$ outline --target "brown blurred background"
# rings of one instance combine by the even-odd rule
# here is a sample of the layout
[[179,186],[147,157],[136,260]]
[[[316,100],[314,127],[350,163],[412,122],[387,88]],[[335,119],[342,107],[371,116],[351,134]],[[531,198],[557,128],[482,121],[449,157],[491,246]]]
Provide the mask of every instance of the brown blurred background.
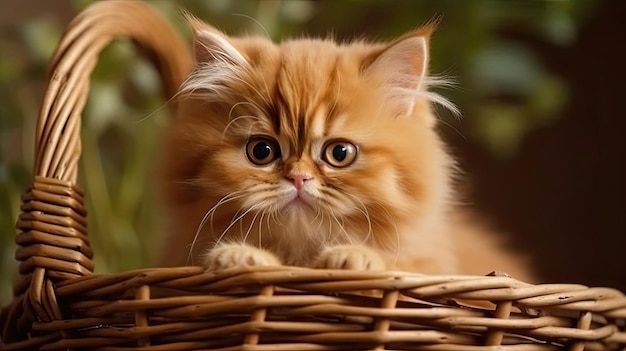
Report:
[[[616,0],[482,1],[236,1],[157,1],[151,2],[188,35],[177,10],[180,6],[230,33],[267,31],[273,38],[305,34],[348,38],[364,36],[388,40],[438,15],[443,20],[432,42],[432,71],[454,77],[458,84],[455,89],[440,91],[457,103],[463,112],[461,121],[441,110],[441,129],[468,175],[461,186],[471,194],[469,203],[482,210],[503,232],[511,234],[512,246],[532,256],[544,282],[566,282],[615,287],[626,291],[624,259],[626,244],[626,120],[622,85],[626,82],[626,50],[624,44],[626,2]],[[153,151],[158,141],[158,131],[168,118],[158,94],[156,74],[134,51],[130,44],[121,42],[104,51],[93,77],[92,92],[85,116],[81,186],[89,193],[90,233],[96,247],[98,271],[116,271],[149,265],[159,224],[153,213],[149,176]],[[34,126],[45,83],[47,61],[65,26],[74,15],[91,1],[20,1],[0,0],[0,245],[0,303],[10,297],[10,277],[16,270],[13,258],[14,223],[19,209],[19,195],[29,182]]]
[[580,24],[576,41],[569,47],[556,47],[535,36],[509,29],[503,30],[498,34],[524,44],[532,50],[548,71],[561,77],[569,89],[569,99],[556,117],[553,124],[526,134],[514,157],[505,162],[494,162],[487,151],[475,142],[454,141],[464,161],[464,165],[474,180],[474,193],[477,203],[505,228],[515,234],[519,246],[533,255],[545,281],[554,282],[579,282],[592,285],[607,285],[626,290],[626,143],[626,114],[623,107],[626,77],[626,52],[621,33],[626,33],[625,21],[621,17],[626,11],[626,1],[598,1],[588,19]]

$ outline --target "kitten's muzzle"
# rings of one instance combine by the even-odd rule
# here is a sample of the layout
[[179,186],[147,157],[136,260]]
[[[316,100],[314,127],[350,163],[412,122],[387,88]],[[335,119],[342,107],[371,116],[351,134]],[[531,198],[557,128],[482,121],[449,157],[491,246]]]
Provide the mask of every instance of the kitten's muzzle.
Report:
[[287,177],[293,184],[296,189],[299,193],[300,191],[304,185],[304,183],[312,178],[311,176],[303,173],[290,173]]

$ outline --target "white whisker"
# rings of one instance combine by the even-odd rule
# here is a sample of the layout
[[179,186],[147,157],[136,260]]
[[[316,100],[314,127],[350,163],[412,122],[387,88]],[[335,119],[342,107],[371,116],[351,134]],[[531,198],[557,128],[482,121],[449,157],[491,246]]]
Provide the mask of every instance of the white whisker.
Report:
[[356,196],[348,193],[346,193],[346,195],[357,202],[357,206],[359,204],[361,208],[358,206],[355,208],[365,217],[368,225],[368,231],[364,239],[363,240],[363,244],[367,244],[367,241],[371,238],[372,234],[372,224],[368,210],[363,201]]
[[388,208],[383,204],[379,202],[375,204],[382,209],[386,217],[393,226],[395,231],[395,248],[394,265],[397,260],[398,260],[400,253],[400,235],[395,218],[392,216]]
[[[261,212],[256,212],[252,219],[247,231],[246,232],[243,238],[243,243],[245,244],[248,237],[251,231],[258,216]],[[241,221],[242,223],[244,222],[242,221]]]
[[206,212],[199,224],[198,228],[190,245],[190,248],[187,260],[187,264],[194,265],[193,254],[194,248],[197,240],[208,219],[211,218],[211,230],[212,228],[212,219],[215,212],[220,206],[224,204],[242,197],[241,192],[233,192],[235,193],[228,194],[223,197],[210,209]]
[[268,106],[272,106],[272,103],[269,98],[261,93],[256,87],[246,80],[238,76],[235,76],[231,78],[242,83],[254,91],[254,92],[258,97],[262,99],[263,103],[264,103]]
[[254,210],[255,210],[257,206],[253,206],[234,219],[222,233],[216,241],[214,245],[215,246],[219,245],[224,236],[228,233],[228,231],[244,217],[249,213]]
[[149,119],[156,114],[162,110],[166,107],[176,98],[176,94],[175,94],[157,108],[142,118],[134,122],[134,123],[138,124],[143,122]]
[[[253,123],[251,124],[252,126],[258,122],[258,118],[257,116],[247,115],[243,115],[237,117],[233,119],[227,124],[222,133],[221,139],[223,140],[224,139],[229,128],[240,119],[252,119],[257,120]],[[247,133],[250,134],[250,131]]]
[[468,139],[455,127],[450,123],[446,121],[442,118],[439,118],[438,121],[439,122],[447,126],[457,133],[459,135],[465,140],[467,141]]
[[329,208],[329,212],[331,216],[337,224],[339,226],[340,232],[344,234],[346,238],[352,246],[354,244],[352,239],[350,235],[348,233],[345,228],[345,223],[342,217],[340,223],[339,219],[331,208]]
[[233,16],[238,16],[243,17],[250,20],[260,27],[263,31],[269,40],[271,37],[269,33],[265,27],[261,22],[254,18],[250,16],[243,14],[238,13],[234,13]]
[[[258,237],[257,239],[259,248],[262,248],[262,233],[263,221],[267,212],[267,209],[263,209],[262,214],[261,212],[261,217],[259,221],[258,230]],[[268,233],[269,231],[269,217],[267,218],[268,224]]]

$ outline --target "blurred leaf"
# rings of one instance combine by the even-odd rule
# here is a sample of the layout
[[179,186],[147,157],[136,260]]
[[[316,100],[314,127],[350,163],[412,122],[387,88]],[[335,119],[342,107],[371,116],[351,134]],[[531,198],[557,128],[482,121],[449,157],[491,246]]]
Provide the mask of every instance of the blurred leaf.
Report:
[[200,4],[204,6],[202,13],[203,12],[207,12],[224,13],[228,11],[231,7],[232,1],[228,0],[216,0],[212,1],[204,1]]
[[552,42],[564,46],[572,44],[576,37],[577,30],[573,18],[566,13],[559,11],[552,11],[547,17],[547,18],[543,25],[543,30],[546,37]]
[[156,95],[160,93],[161,84],[159,75],[155,71],[153,67],[144,60],[136,60],[130,63],[129,75],[131,80],[139,91],[147,95]]
[[294,22],[299,23],[303,23],[311,19],[315,12],[315,5],[313,1],[307,0],[292,0],[290,1],[284,1],[281,9],[281,13],[285,20]]
[[8,82],[17,79],[22,71],[20,63],[15,56],[11,55],[0,55],[0,85],[4,82]]
[[98,56],[98,64],[90,77],[92,81],[110,81],[119,83],[124,73],[128,71],[130,63],[137,58],[135,47],[129,40],[118,40],[105,47]]
[[505,159],[510,158],[516,151],[524,135],[526,124],[523,117],[523,112],[519,108],[504,104],[487,104],[478,108],[477,122],[475,130],[480,140],[484,140],[488,147],[498,158]]
[[540,78],[542,73],[533,56],[521,46],[511,43],[498,41],[486,47],[476,55],[473,68],[472,77],[476,88],[480,89],[480,93],[484,95],[495,94],[511,94],[515,95],[528,96],[536,81]]
[[118,120],[120,115],[126,114],[128,112],[120,94],[120,89],[118,85],[111,82],[105,82],[94,80],[91,84],[91,90],[89,100],[84,113],[84,118],[86,126],[94,130],[96,134],[102,133],[109,124]]
[[39,60],[48,60],[51,56],[61,35],[61,31],[57,23],[52,18],[41,18],[34,21],[27,22],[21,27],[22,33],[22,38],[34,59]]
[[546,121],[554,119],[563,108],[568,100],[568,94],[567,87],[561,78],[548,74],[544,74],[538,81],[529,99],[529,108],[541,119]]

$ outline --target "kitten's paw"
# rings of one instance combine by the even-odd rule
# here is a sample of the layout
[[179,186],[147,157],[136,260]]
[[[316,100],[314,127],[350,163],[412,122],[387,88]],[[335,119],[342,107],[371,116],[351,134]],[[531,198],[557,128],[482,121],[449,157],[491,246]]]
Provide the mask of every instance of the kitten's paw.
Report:
[[323,250],[314,262],[313,267],[317,268],[340,269],[365,270],[371,271],[378,270],[382,270],[386,269],[385,262],[379,253],[373,249],[363,246],[343,245],[330,247]]
[[242,244],[226,244],[214,248],[204,256],[203,265],[208,271],[221,270],[235,267],[254,266],[272,266],[281,265],[280,260],[275,256],[269,252],[258,248]]

